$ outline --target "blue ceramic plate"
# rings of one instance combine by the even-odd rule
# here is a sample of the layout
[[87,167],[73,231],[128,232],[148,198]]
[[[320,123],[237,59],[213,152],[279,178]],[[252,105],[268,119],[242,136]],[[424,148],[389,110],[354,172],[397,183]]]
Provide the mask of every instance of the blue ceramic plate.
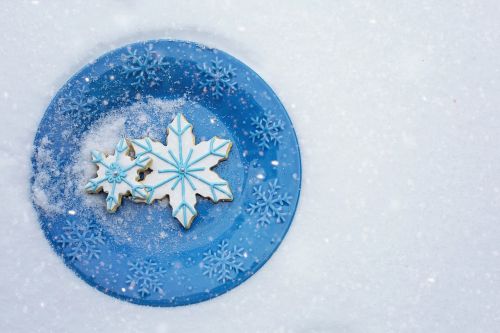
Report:
[[[301,174],[299,149],[293,126],[283,106],[271,88],[250,68],[224,52],[188,42],[164,40],[156,40],[133,44],[110,52],[84,67],[60,89],[45,112],[34,141],[32,189],[33,200],[44,233],[56,252],[64,259],[65,264],[88,284],[109,295],[138,304],[158,306],[175,306],[200,302],[220,295],[242,283],[264,265],[282,241],[292,221],[299,197]],[[116,213],[106,212],[106,193],[89,194],[84,191],[85,184],[96,175],[96,166],[92,164],[90,150],[95,149],[111,155],[120,137],[133,138],[149,137],[165,143],[167,127],[177,113],[182,113],[193,126],[196,143],[214,136],[231,140],[233,145],[228,158],[213,169],[231,185],[234,201],[216,203],[198,196],[197,208],[198,214],[189,230],[185,230],[173,216],[167,198],[150,205],[141,204],[125,198]]]

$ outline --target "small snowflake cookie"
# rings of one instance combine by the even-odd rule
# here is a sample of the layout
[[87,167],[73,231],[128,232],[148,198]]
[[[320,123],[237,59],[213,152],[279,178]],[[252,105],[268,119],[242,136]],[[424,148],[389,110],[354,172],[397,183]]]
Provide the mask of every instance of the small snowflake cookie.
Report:
[[139,172],[146,170],[151,163],[151,159],[146,156],[132,158],[128,155],[130,148],[125,139],[123,137],[116,146],[114,155],[106,155],[96,150],[92,151],[92,162],[97,165],[97,177],[90,180],[85,187],[86,191],[90,193],[96,193],[102,191],[108,194],[106,200],[108,212],[114,212],[120,206],[122,197],[131,194],[134,199],[141,199],[145,200],[147,196],[144,186],[140,181]]

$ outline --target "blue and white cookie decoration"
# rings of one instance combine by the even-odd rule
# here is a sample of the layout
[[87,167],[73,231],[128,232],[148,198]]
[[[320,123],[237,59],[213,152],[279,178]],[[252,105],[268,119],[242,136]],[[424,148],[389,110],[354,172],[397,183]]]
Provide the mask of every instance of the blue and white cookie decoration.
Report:
[[[197,202],[196,194],[210,199],[215,203],[219,201],[231,201],[233,197],[229,184],[211,169],[221,161],[227,158],[232,145],[231,141],[214,137],[209,140],[195,144],[195,137],[192,131],[192,126],[180,112],[168,126],[167,135],[167,146],[148,137],[141,139],[134,139],[130,141],[135,153],[135,159],[128,155],[130,148],[123,137],[116,147],[114,155],[107,156],[97,151],[92,151],[92,161],[98,166],[97,177],[90,180],[84,188],[90,193],[95,193],[101,190],[109,194],[106,200],[108,212],[115,212],[121,202],[122,196],[130,194],[135,201],[151,204],[156,200],[160,200],[168,196],[170,205],[173,211],[172,215],[178,220],[185,229],[189,229],[197,213],[195,206]],[[151,170],[141,181],[139,173],[147,169]]]
[[145,156],[133,159],[128,155],[130,148],[125,139],[121,138],[119,142],[116,146],[114,155],[106,155],[96,150],[92,151],[92,162],[96,164],[97,168],[97,177],[90,180],[85,186],[86,191],[90,193],[96,193],[102,190],[108,194],[106,200],[108,212],[115,212],[121,203],[122,197],[131,194],[134,199],[147,199],[147,193],[143,185],[139,181],[140,177],[139,172],[146,170],[151,162],[150,158]]
[[172,215],[178,219],[184,228],[189,229],[193,220],[197,213],[195,209],[196,201],[196,193],[215,202],[222,200],[231,201],[233,196],[228,183],[211,169],[221,161],[227,158],[232,145],[231,141],[213,137],[208,141],[204,141],[195,145],[195,137],[192,132],[192,126],[182,114],[177,114],[173,121],[168,125],[167,146],[148,138],[131,141],[137,158],[149,157],[152,161],[151,168],[152,172],[146,176],[144,182],[148,195],[146,202],[150,203],[168,196],[173,211]]

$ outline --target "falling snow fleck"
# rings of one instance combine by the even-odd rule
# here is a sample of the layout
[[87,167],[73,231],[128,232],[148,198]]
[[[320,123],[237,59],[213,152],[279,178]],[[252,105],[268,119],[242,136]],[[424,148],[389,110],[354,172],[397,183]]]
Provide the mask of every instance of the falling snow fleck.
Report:
[[154,261],[150,259],[148,260],[136,260],[138,261],[128,263],[129,271],[126,282],[129,286],[128,288],[132,290],[136,289],[140,296],[144,298],[154,292],[163,293],[163,285],[161,281],[164,278],[166,271]]
[[140,52],[136,49],[132,50],[130,47],[125,54],[122,55],[123,66],[122,64],[123,72],[127,78],[132,78],[133,80],[132,85],[137,86],[147,86],[152,87],[159,84],[162,75],[166,72],[167,64],[164,59],[164,57],[159,56],[157,52],[153,51],[153,47],[150,43],[144,50],[143,52]]
[[259,148],[264,149],[269,149],[272,145],[277,146],[281,142],[282,138],[281,133],[284,128],[284,124],[282,120],[276,119],[272,113],[268,112],[264,116],[251,118],[251,124],[254,128],[254,130],[250,132],[250,137],[252,141],[257,144]]
[[72,261],[81,261],[85,260],[98,259],[101,252],[99,246],[104,244],[104,239],[101,228],[94,222],[90,221],[71,221],[67,220],[63,228],[63,233],[58,241],[63,247],[65,251],[64,255]]
[[286,193],[280,194],[281,187],[278,183],[277,179],[276,179],[267,183],[267,187],[265,190],[261,185],[253,187],[253,195],[255,199],[255,202],[249,204],[247,210],[250,215],[258,215],[257,224],[258,226],[269,225],[273,220],[277,223],[283,223],[289,212],[283,208],[290,205],[291,196]]
[[223,61],[217,58],[211,61],[210,66],[203,62],[202,66],[198,66],[198,68],[201,72],[201,78],[199,83],[204,93],[210,92],[216,99],[222,97],[224,93],[234,92],[237,88],[237,84],[235,80],[236,75],[235,70],[231,65],[223,66]]
[[211,278],[216,278],[218,282],[224,283],[229,280],[233,280],[240,271],[244,271],[242,259],[244,256],[244,249],[235,246],[231,249],[227,241],[223,240],[218,246],[217,250],[213,251],[211,249],[206,252],[202,261],[203,274]]

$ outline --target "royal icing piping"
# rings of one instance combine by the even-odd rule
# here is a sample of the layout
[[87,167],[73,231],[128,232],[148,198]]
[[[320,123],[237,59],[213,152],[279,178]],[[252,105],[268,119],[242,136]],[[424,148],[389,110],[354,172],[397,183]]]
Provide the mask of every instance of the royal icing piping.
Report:
[[130,148],[126,141],[123,137],[116,146],[114,155],[106,155],[101,152],[94,150],[91,152],[92,158],[92,162],[97,165],[97,177],[90,180],[85,187],[86,191],[90,193],[96,193],[102,190],[108,194],[106,200],[108,212],[115,212],[121,203],[122,196],[131,194],[134,199],[147,199],[147,193],[143,185],[139,181],[139,172],[146,170],[151,161],[149,157],[145,156],[137,157],[134,159],[128,155]]
[[177,218],[184,228],[188,229],[197,213],[195,206],[197,201],[196,193],[215,202],[222,200],[232,200],[233,196],[227,181],[223,180],[218,174],[211,170],[218,162],[227,158],[232,145],[231,141],[214,137],[209,140],[195,144],[195,138],[192,132],[192,126],[182,114],[177,114],[168,127],[167,134],[167,146],[148,138],[140,139],[131,141],[137,158],[150,157],[152,161],[151,166],[152,172],[146,176],[143,182],[148,193],[148,197],[145,201],[149,203],[168,196],[173,211],[172,215]]

